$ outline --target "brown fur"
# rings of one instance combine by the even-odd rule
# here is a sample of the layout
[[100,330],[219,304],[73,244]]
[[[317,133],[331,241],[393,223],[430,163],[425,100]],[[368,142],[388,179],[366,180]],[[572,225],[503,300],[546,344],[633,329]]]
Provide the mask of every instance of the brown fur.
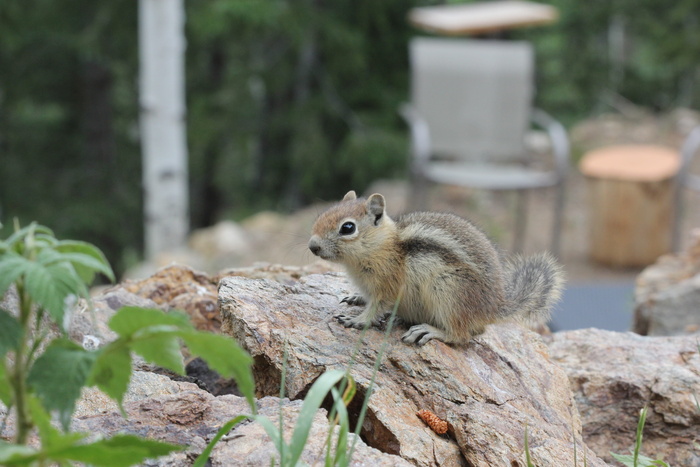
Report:
[[528,275],[522,277],[520,260],[502,264],[494,246],[483,233],[467,220],[448,214],[429,212],[407,214],[394,221],[386,214],[384,198],[376,193],[367,199],[357,199],[354,192],[349,192],[342,201],[329,209],[320,216],[313,227],[309,247],[313,253],[325,259],[343,264],[364,299],[354,297],[344,300],[350,303],[366,302],[365,312],[354,318],[343,314],[336,317],[346,326],[365,327],[376,321],[377,316],[392,310],[398,300],[397,314],[406,323],[415,325],[402,337],[406,341],[422,344],[433,338],[453,343],[465,343],[474,335],[483,332],[486,325],[516,315],[546,317],[549,307],[558,296],[562,281],[558,266],[548,257],[536,257],[537,261],[525,264]]

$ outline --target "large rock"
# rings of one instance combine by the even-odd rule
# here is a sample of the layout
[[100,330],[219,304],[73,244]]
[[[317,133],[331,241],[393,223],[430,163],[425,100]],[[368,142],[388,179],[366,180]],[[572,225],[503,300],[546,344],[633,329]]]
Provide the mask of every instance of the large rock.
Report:
[[635,292],[635,309],[633,331],[645,335],[681,335],[700,331],[700,271],[700,229],[693,232],[693,241],[688,250],[680,254],[663,256],[653,265],[645,269],[638,277]]
[[307,274],[328,272],[330,263],[320,261],[303,267],[263,263],[259,263],[250,267],[232,268],[224,270],[217,275],[209,275],[184,265],[174,264],[162,268],[149,277],[139,280],[126,280],[107,292],[113,295],[120,290],[147,299],[149,303],[165,310],[181,309],[187,313],[195,327],[205,331],[218,332],[221,324],[217,300],[217,284],[222,277],[234,276],[269,279],[292,285]]
[[[251,412],[244,398],[232,395],[214,396],[189,383],[175,383],[163,376],[137,372],[123,404],[129,418],[122,418],[114,404],[97,391],[88,391],[80,402],[72,427],[75,431],[89,432],[94,436],[109,437],[119,433],[133,434],[180,445],[186,449],[148,462],[148,466],[175,466],[190,465],[224,424],[237,416]],[[279,458],[276,448],[259,423],[245,421],[240,423],[217,444],[211,455],[209,466],[241,466],[270,465],[270,460]],[[278,427],[281,408],[285,439],[289,442],[301,408],[302,401],[279,400],[272,396],[256,401],[257,412],[269,419]],[[302,461],[310,465],[323,461],[325,437],[329,429],[326,411],[320,410],[314,419],[308,442],[302,454]],[[406,466],[411,465],[399,457],[382,453],[359,440],[352,465],[377,465]]]
[[138,296],[149,299],[165,310],[180,309],[186,311],[193,323],[199,330],[218,331],[220,324],[217,305],[216,280],[208,275],[180,265],[172,265],[161,269],[151,276],[142,280],[127,280],[121,283],[118,287]]
[[89,349],[95,349],[115,339],[117,335],[108,326],[109,319],[121,308],[127,306],[135,307],[154,308],[158,306],[151,300],[131,293],[121,287],[117,286],[105,290],[89,302],[83,299],[79,300],[70,313],[70,323],[68,332],[71,339]]
[[700,360],[697,337],[647,337],[629,333],[620,333],[593,329],[553,333],[549,347],[551,356],[567,371],[574,391],[576,403],[582,419],[586,444],[605,460],[612,460],[609,452],[628,453],[633,444],[640,410],[646,405],[649,409],[644,433],[642,453],[650,457],[661,458],[673,466],[700,466],[700,410],[696,405],[696,397],[700,397]]
[[[476,466],[525,465],[524,438],[527,428],[532,459],[538,465],[573,465],[575,449],[579,458],[587,457],[589,466],[606,465],[582,443],[581,426],[566,374],[550,360],[545,346],[538,335],[514,326],[493,326],[465,347],[453,347],[434,341],[422,347],[409,346],[399,341],[401,330],[394,330],[388,339],[361,434],[368,444],[386,453],[398,455],[416,465],[471,465]],[[326,370],[351,366],[351,372],[358,385],[358,393],[350,408],[351,415],[356,417],[370,384],[374,365],[383,347],[383,333],[372,328],[362,336],[359,331],[345,328],[334,321],[333,314],[346,308],[339,300],[352,292],[343,274],[330,273],[302,277],[297,284],[287,285],[265,280],[254,280],[238,277],[225,277],[220,281],[219,296],[223,332],[235,337],[254,357],[258,397],[278,394],[286,342],[289,350],[286,372],[286,393],[292,398],[302,398],[316,378]],[[440,437],[415,416],[420,409],[427,409],[450,422],[448,434]]]

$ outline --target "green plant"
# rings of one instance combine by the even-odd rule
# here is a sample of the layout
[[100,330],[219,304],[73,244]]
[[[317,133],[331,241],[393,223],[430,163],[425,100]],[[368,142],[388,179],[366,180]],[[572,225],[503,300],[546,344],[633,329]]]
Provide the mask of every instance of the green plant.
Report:
[[[260,423],[272,441],[280,457],[279,462],[280,466],[297,466],[307,441],[314,417],[319,408],[328,394],[332,394],[334,401],[333,406],[339,415],[339,421],[341,428],[338,438],[335,453],[331,455],[330,448],[326,455],[326,465],[347,465],[350,458],[345,452],[349,421],[346,407],[354,394],[355,381],[343,370],[331,370],[324,373],[314,382],[307,394],[298,417],[296,425],[289,443],[285,442],[283,435],[283,426],[280,413],[279,428],[274,425],[270,419],[262,415],[257,414],[255,404],[250,404],[252,413],[238,416],[223,425],[194,463],[194,467],[204,467],[213,449],[220,439],[224,436],[240,422],[247,419]],[[342,397],[336,386],[344,380],[347,382],[347,389],[343,392]]]
[[528,432],[528,428],[526,424],[524,434],[524,448],[526,459],[526,467],[535,467],[531,459],[529,444]]
[[647,408],[646,406],[641,410],[637,428],[634,448],[632,454],[624,455],[613,453],[610,454],[618,461],[628,467],[652,467],[656,466],[661,467],[669,467],[667,463],[661,460],[654,460],[645,456],[640,453],[642,442],[643,430],[647,414]]
[[[697,411],[700,412],[700,402],[697,396],[694,392],[693,396],[695,401]],[[696,449],[700,449],[700,444],[696,441],[694,441],[694,445]],[[697,344],[698,353],[700,356],[700,341],[698,341]]]
[[[226,377],[234,377],[252,405],[253,380],[250,374],[251,358],[230,339],[195,330],[184,315],[134,307],[123,307],[110,319],[109,326],[119,335],[116,340],[95,351],[86,350],[64,337],[68,313],[77,297],[89,299],[87,286],[98,272],[114,280],[110,266],[100,251],[89,243],[57,240],[48,228],[33,223],[21,229],[17,225],[13,234],[0,243],[0,297],[14,284],[18,300],[16,313],[0,308],[0,399],[14,414],[14,442],[0,441],[0,465],[70,465],[72,461],[101,466],[129,466],[146,459],[167,454],[182,447],[128,435],[117,435],[107,439],[88,439],[88,434],[69,432],[70,419],[83,386],[96,386],[119,403],[120,409],[131,375],[131,352],[138,353],[148,361],[182,374],[184,370],[179,341],[184,341],[192,353],[205,359],[211,367]],[[40,447],[30,447],[27,440],[35,430],[38,436]],[[51,424],[51,412],[57,413],[61,430]],[[51,333],[51,326],[59,327],[59,336]]]

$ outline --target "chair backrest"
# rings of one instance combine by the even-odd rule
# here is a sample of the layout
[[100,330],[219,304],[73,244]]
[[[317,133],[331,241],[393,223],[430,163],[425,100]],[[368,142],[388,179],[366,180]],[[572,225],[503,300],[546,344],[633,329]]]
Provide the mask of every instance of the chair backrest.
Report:
[[430,129],[432,153],[486,162],[503,162],[525,158],[524,143],[525,132],[529,127],[533,96],[534,53],[531,44],[521,41],[481,40],[417,37],[410,41],[411,79],[411,89],[413,105],[427,122]]

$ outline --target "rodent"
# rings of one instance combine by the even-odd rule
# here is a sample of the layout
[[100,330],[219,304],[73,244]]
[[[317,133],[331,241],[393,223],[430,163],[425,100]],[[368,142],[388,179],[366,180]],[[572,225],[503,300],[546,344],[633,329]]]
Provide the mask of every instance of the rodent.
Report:
[[354,191],[349,191],[341,201],[321,214],[314,224],[308,246],[313,254],[323,259],[342,264],[362,295],[343,298],[342,302],[352,305],[366,305],[364,312],[355,317],[342,313],[334,317],[345,326],[362,329],[376,323],[381,316],[397,307],[397,317],[412,327],[401,337],[404,342],[422,345],[433,339],[453,344],[465,344],[474,336],[483,332],[486,325],[510,319],[534,323],[547,321],[552,305],[559,299],[564,282],[563,271],[554,258],[547,253],[524,257],[517,255],[502,259],[494,245],[481,230],[469,221],[453,214],[433,212],[418,212],[402,215],[395,221],[387,215],[384,196],[374,193],[366,199],[357,197]]

